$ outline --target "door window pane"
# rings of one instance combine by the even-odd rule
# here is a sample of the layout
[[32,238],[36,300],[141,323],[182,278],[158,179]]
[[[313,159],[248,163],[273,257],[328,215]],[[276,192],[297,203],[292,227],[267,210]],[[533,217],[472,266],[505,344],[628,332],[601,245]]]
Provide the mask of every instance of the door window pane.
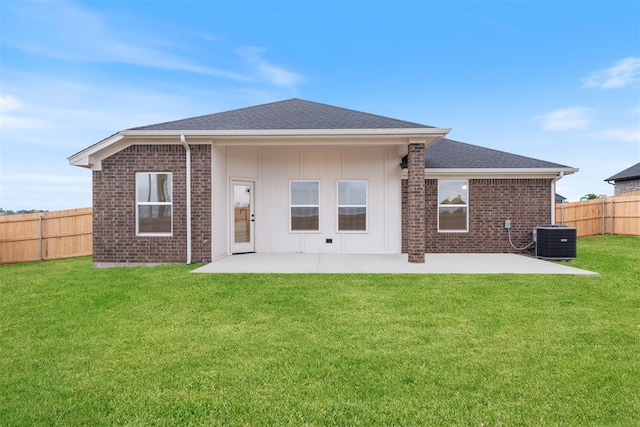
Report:
[[240,184],[234,184],[234,243],[246,243],[251,242],[251,193],[251,186]]

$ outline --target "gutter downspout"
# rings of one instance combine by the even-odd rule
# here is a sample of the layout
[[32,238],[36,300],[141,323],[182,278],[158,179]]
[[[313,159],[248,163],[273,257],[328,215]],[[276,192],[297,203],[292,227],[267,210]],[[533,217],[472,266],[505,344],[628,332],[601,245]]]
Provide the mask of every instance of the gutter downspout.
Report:
[[551,225],[556,225],[556,216],[555,212],[556,208],[555,198],[556,192],[556,182],[565,176],[563,171],[562,170],[558,176],[558,177],[554,178],[551,183]]
[[192,209],[191,204],[191,151],[189,145],[187,144],[185,136],[180,134],[180,140],[184,147],[186,152],[186,199],[187,221],[187,259],[186,263],[191,265],[192,259],[192,236],[191,213]]

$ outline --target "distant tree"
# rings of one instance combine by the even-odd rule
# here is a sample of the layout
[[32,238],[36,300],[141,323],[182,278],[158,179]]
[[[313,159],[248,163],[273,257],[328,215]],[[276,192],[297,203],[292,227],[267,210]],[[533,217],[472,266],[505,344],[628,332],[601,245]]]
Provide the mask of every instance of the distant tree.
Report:
[[20,214],[41,213],[48,212],[50,211],[44,210],[33,209],[29,210],[20,210],[16,211],[10,210],[6,210],[0,207],[0,216],[4,216]]
[[40,213],[49,212],[46,210],[30,209],[32,210],[20,210],[15,213],[18,214],[27,214],[36,213]]
[[590,200],[607,197],[607,196],[603,194],[597,195],[593,193],[589,193],[587,194],[583,197],[587,199],[585,200]]

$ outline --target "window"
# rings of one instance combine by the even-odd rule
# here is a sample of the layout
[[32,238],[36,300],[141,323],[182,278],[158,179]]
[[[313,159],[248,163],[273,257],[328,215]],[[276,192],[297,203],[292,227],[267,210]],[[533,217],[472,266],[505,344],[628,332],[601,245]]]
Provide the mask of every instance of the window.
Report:
[[367,181],[338,181],[338,232],[367,232]]
[[438,180],[438,231],[449,232],[468,232],[468,181],[464,180]]
[[320,211],[320,193],[319,181],[290,181],[290,231],[295,232],[316,232],[320,231],[319,211]]
[[172,235],[172,173],[145,173],[136,173],[136,233],[139,235]]

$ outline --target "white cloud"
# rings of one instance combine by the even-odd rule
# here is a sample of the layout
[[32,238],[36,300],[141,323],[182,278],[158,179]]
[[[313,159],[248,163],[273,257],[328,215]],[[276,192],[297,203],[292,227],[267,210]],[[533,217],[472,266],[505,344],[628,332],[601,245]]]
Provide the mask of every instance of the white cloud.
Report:
[[633,85],[640,82],[640,57],[629,57],[620,61],[611,67],[593,72],[584,80],[583,87],[593,87],[603,89],[609,89],[620,88]]
[[7,94],[0,94],[0,113],[4,113],[12,111],[19,110],[23,105],[21,101],[17,98],[11,95]]
[[614,128],[609,128],[597,133],[596,136],[600,139],[605,139],[613,141],[629,142],[640,143],[640,128],[624,128],[616,127]]
[[49,126],[43,121],[18,115],[16,113],[24,108],[24,103],[17,97],[7,94],[0,94],[0,130],[17,129],[41,129]]
[[263,59],[262,54],[264,53],[264,49],[258,47],[248,46],[237,49],[237,53],[246,59],[249,63],[255,67],[261,77],[271,83],[280,86],[286,86],[290,87],[302,81],[302,77],[295,73],[274,65]]
[[586,128],[590,122],[588,115],[591,109],[582,107],[570,107],[572,108],[557,109],[540,116],[535,117],[542,125],[543,129],[553,131],[562,131],[582,129]]
[[[174,45],[159,37],[153,37],[147,32],[123,29],[122,26],[113,25],[103,16],[93,11],[65,1],[20,4],[9,9],[12,19],[6,19],[7,27],[3,31],[3,42],[16,48],[38,55],[74,62],[102,62],[131,64],[163,69],[182,71],[239,81],[249,81],[250,78],[239,73],[199,64],[169,51],[169,46],[179,50],[180,45]],[[35,26],[39,31],[30,30]]]

